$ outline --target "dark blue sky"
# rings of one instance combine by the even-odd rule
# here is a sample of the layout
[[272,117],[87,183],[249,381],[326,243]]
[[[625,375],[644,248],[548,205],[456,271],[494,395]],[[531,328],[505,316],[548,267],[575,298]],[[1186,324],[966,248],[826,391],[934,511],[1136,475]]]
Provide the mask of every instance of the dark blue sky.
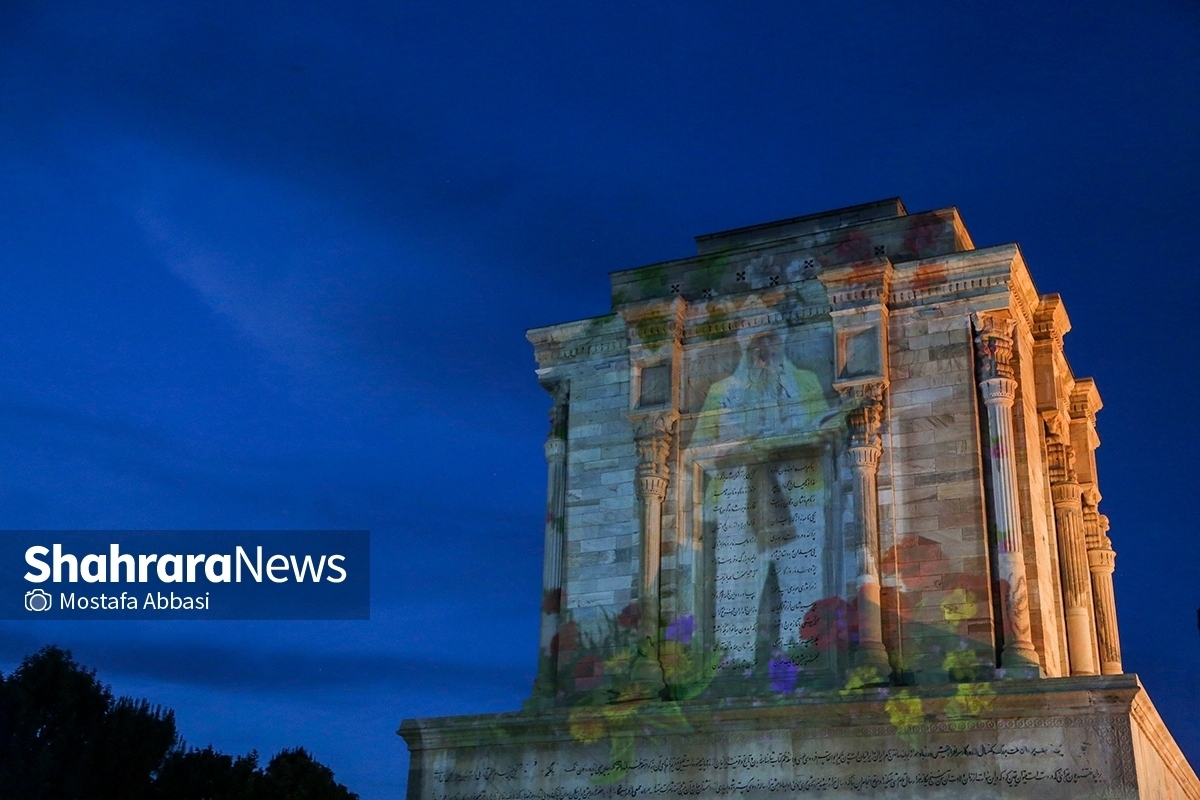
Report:
[[607,312],[607,272],[693,253],[691,235],[900,195],[912,211],[956,204],[979,246],[1019,240],[1041,292],[1061,292],[1075,327],[1066,344],[1077,375],[1095,377],[1106,406],[1099,419],[1101,487],[1118,557],[1116,584],[1126,669],[1138,672],[1191,761],[1200,763],[1200,538],[1192,464],[1200,447],[1193,323],[1200,286],[1191,242],[1200,208],[1200,13],[1192,2],[975,4],[610,2],[510,3],[5,3],[0,15],[0,528],[369,528],[375,533],[371,623],[0,623],[0,670],[47,641],[67,646],[117,689],[175,707],[184,737],[234,753],[304,744],[366,799],[399,796],[407,761],[395,730],[401,717],[514,709],[529,691],[536,653],[547,397],[536,385],[525,328]]

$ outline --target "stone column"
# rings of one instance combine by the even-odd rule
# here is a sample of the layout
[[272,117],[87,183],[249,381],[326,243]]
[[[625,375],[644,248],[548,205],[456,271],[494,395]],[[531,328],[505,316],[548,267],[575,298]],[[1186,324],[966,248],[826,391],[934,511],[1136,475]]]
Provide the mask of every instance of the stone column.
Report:
[[991,502],[995,526],[997,575],[1003,627],[1001,666],[1006,669],[1038,670],[1039,659],[1032,642],[1027,582],[1021,544],[1021,527],[1016,478],[1015,442],[1012,409],[1016,397],[1017,385],[1011,363],[1015,320],[996,313],[979,313],[974,316],[976,333],[979,386],[987,411],[987,428],[989,433]]
[[846,456],[853,482],[853,516],[858,542],[858,566],[857,609],[858,647],[856,661],[858,666],[875,668],[881,683],[886,681],[890,671],[887,652],[883,643],[880,594],[877,472],[882,450],[879,433],[883,407],[883,387],[879,383],[858,388],[861,393],[860,404],[848,414],[849,440]]
[[1089,536],[1088,560],[1091,576],[1101,674],[1122,674],[1123,670],[1117,624],[1112,576],[1115,568],[1115,553],[1107,533],[1109,526],[1107,516],[1097,513],[1098,494],[1088,492],[1089,508],[1085,505],[1085,526],[1093,536]]
[[1048,460],[1066,620],[1067,642],[1071,675],[1094,675],[1098,673],[1093,648],[1094,610],[1081,503],[1081,490],[1076,477],[1073,448],[1068,442],[1068,432],[1062,418],[1056,413],[1046,414]]
[[565,547],[565,517],[567,430],[569,399],[569,383],[564,380],[547,387],[553,396],[553,405],[550,412],[550,429],[544,448],[548,471],[545,528],[542,610],[539,643],[539,666],[533,694],[538,697],[552,697],[556,694],[557,672],[557,654],[554,650],[553,641],[559,626],[561,608],[563,601],[563,554]]
[[678,414],[672,411],[636,415],[633,420],[638,462],[636,469],[636,492],[639,500],[641,540],[638,605],[638,656],[633,665],[631,677],[633,684],[628,699],[639,697],[654,698],[664,687],[663,671],[658,658],[659,630],[659,595],[663,504],[669,482],[668,459]]

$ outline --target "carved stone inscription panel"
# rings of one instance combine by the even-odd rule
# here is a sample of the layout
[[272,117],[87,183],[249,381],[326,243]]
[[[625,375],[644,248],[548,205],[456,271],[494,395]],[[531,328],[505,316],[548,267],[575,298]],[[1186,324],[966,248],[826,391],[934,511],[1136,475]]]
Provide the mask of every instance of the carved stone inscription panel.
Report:
[[646,797],[740,798],[744,800],[770,800],[801,796],[834,799],[900,797],[945,800],[1021,798],[1032,800],[1065,800],[1072,798],[1135,800],[1138,796],[1126,721],[1119,718],[1058,718],[1019,720],[982,720],[962,723],[963,730],[928,725],[902,730],[848,728],[735,731],[637,738],[632,748],[616,748],[609,741],[549,743],[510,749],[502,755],[483,747],[444,751],[427,757],[421,800],[597,800]]
[[703,510],[706,536],[711,537],[713,587],[712,628],[715,642],[731,663],[757,663],[787,653],[800,668],[818,659],[817,651],[806,652],[804,619],[823,594],[825,575],[823,554],[825,534],[825,480],[820,456],[812,455],[760,463],[710,469],[706,474]]

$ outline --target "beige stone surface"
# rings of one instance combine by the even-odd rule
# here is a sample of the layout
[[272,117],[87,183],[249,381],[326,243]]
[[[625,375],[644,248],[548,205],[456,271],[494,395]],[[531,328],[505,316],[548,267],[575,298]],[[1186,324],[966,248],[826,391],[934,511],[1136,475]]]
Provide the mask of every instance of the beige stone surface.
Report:
[[405,723],[414,756],[410,795],[428,800],[811,794],[827,797],[1200,797],[1196,779],[1133,676],[1123,676],[1112,574],[1117,562],[1096,474],[1098,390],[1071,370],[1063,340],[1071,326],[1061,297],[1039,293],[1017,244],[976,248],[956,208],[912,213],[894,199],[697,237],[697,256],[613,273],[610,315],[530,330],[539,381],[552,395],[538,676],[525,714]]
[[1171,740],[1134,675],[829,693],[772,704],[646,703],[638,705],[406,722],[401,731],[412,749],[409,800],[524,800],[638,797],[769,798],[804,796],[827,798],[1133,798],[1160,800],[1200,799],[1200,783]]

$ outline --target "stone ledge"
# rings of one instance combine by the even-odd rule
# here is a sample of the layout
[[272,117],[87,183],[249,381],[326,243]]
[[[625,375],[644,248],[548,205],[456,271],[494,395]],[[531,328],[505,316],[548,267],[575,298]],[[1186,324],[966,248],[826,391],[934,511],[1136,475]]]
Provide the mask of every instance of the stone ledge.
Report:
[[812,793],[821,797],[1052,798],[1104,797],[1200,800],[1200,783],[1166,730],[1135,675],[1104,676],[826,692],[776,703],[741,700],[631,703],[503,714],[405,721],[399,730],[411,750],[409,800],[558,800],[655,794],[671,796],[770,798]]

